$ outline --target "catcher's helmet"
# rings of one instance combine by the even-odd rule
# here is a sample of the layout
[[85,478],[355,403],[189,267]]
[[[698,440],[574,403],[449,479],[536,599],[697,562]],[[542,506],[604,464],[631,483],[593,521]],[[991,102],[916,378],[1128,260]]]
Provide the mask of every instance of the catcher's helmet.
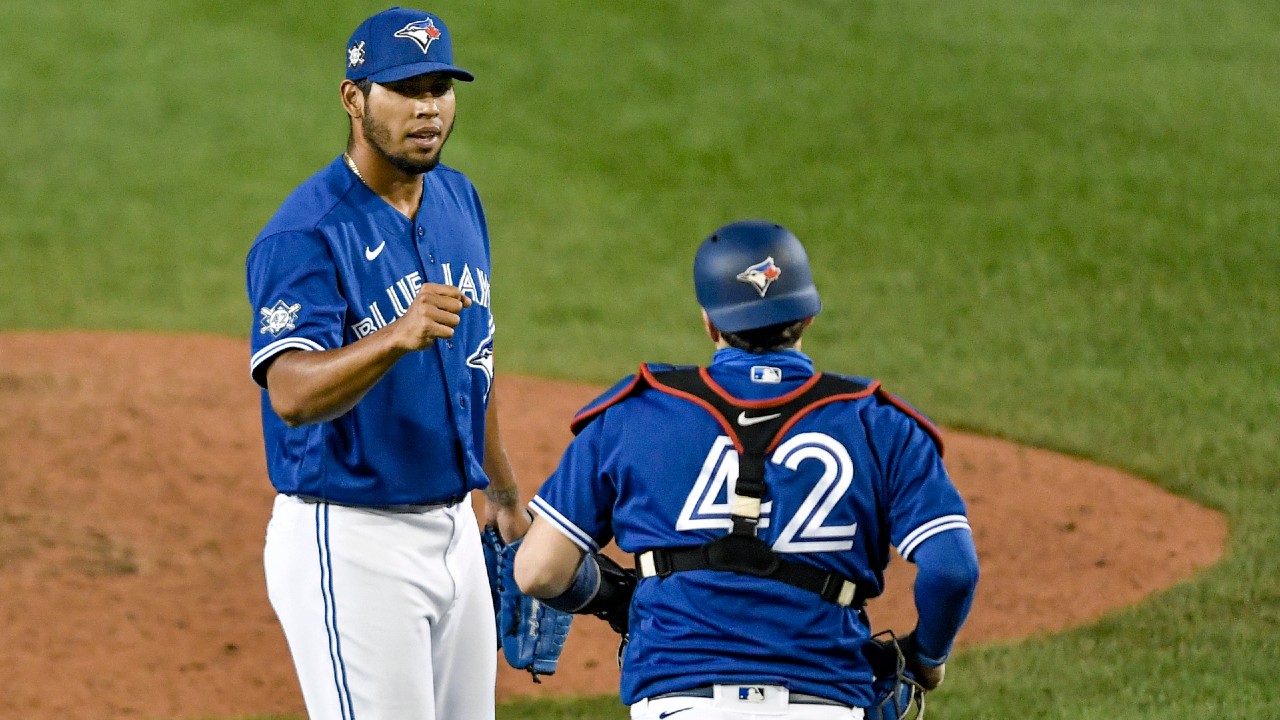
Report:
[[798,239],[787,229],[775,223],[763,221],[740,221],[723,226],[703,241],[696,253],[694,264],[694,280],[698,301],[716,327],[725,332],[736,332],[799,320],[816,315],[822,309],[819,294],[813,282],[806,252]]

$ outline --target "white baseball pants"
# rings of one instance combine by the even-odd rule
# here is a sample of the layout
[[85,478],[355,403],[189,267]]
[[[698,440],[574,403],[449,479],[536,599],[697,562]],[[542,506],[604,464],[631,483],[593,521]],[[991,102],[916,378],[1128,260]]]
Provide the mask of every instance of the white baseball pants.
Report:
[[307,501],[279,494],[267,530],[264,557],[268,594],[290,647],[310,720],[491,720],[495,717],[496,635],[494,614],[478,528],[469,497],[455,506],[418,513],[391,512]]

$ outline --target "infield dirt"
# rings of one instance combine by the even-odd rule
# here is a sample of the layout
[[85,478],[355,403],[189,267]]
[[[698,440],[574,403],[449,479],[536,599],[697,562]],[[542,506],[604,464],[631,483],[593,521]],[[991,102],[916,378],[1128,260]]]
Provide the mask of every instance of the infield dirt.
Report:
[[[0,678],[0,718],[7,720],[234,717],[255,714],[304,712],[288,651],[265,594],[260,548],[272,500],[261,444],[258,391],[248,378],[246,342],[215,336],[96,333],[0,333]],[[1120,471],[1072,458],[944,428],[948,468],[967,500],[983,570],[978,597],[958,645],[1006,641],[1088,622],[1186,578],[1220,558],[1228,534],[1224,517]],[[603,388],[498,373],[500,422],[526,498],[534,492],[569,440],[568,418]],[[601,621],[588,617],[576,620],[557,674],[534,686],[527,674],[507,668],[499,673],[498,696],[614,693],[616,635]],[[911,629],[911,566],[897,558],[888,571],[888,591],[869,607],[876,628]]]

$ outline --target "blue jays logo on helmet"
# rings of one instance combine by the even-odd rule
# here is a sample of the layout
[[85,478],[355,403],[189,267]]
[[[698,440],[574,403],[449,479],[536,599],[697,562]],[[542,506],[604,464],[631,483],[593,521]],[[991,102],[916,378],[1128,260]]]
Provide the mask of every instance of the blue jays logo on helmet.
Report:
[[699,245],[694,261],[694,280],[698,301],[714,325],[722,331],[734,333],[750,329],[798,321],[819,314],[821,304],[817,289],[813,282],[807,255],[799,240],[783,226],[768,221],[750,220],[731,223],[718,229]]
[[754,264],[736,276],[737,280],[751,284],[757,291],[761,297],[765,297],[770,285],[781,275],[781,270],[774,261],[773,257],[767,257],[764,261]]
[[442,32],[435,26],[431,17],[426,19],[409,23],[395,33],[395,37],[407,38],[416,42],[424,54],[427,53],[432,42],[440,38]]

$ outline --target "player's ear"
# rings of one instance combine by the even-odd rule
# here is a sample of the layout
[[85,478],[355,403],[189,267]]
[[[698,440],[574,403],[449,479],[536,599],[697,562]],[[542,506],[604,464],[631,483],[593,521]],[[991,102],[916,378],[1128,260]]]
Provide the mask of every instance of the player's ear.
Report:
[[364,114],[366,97],[358,85],[354,82],[345,78],[340,85],[340,94],[342,103],[347,114],[353,119],[361,119]]
[[712,342],[719,342],[721,335],[717,327],[712,322],[704,309],[701,312],[705,331]]

